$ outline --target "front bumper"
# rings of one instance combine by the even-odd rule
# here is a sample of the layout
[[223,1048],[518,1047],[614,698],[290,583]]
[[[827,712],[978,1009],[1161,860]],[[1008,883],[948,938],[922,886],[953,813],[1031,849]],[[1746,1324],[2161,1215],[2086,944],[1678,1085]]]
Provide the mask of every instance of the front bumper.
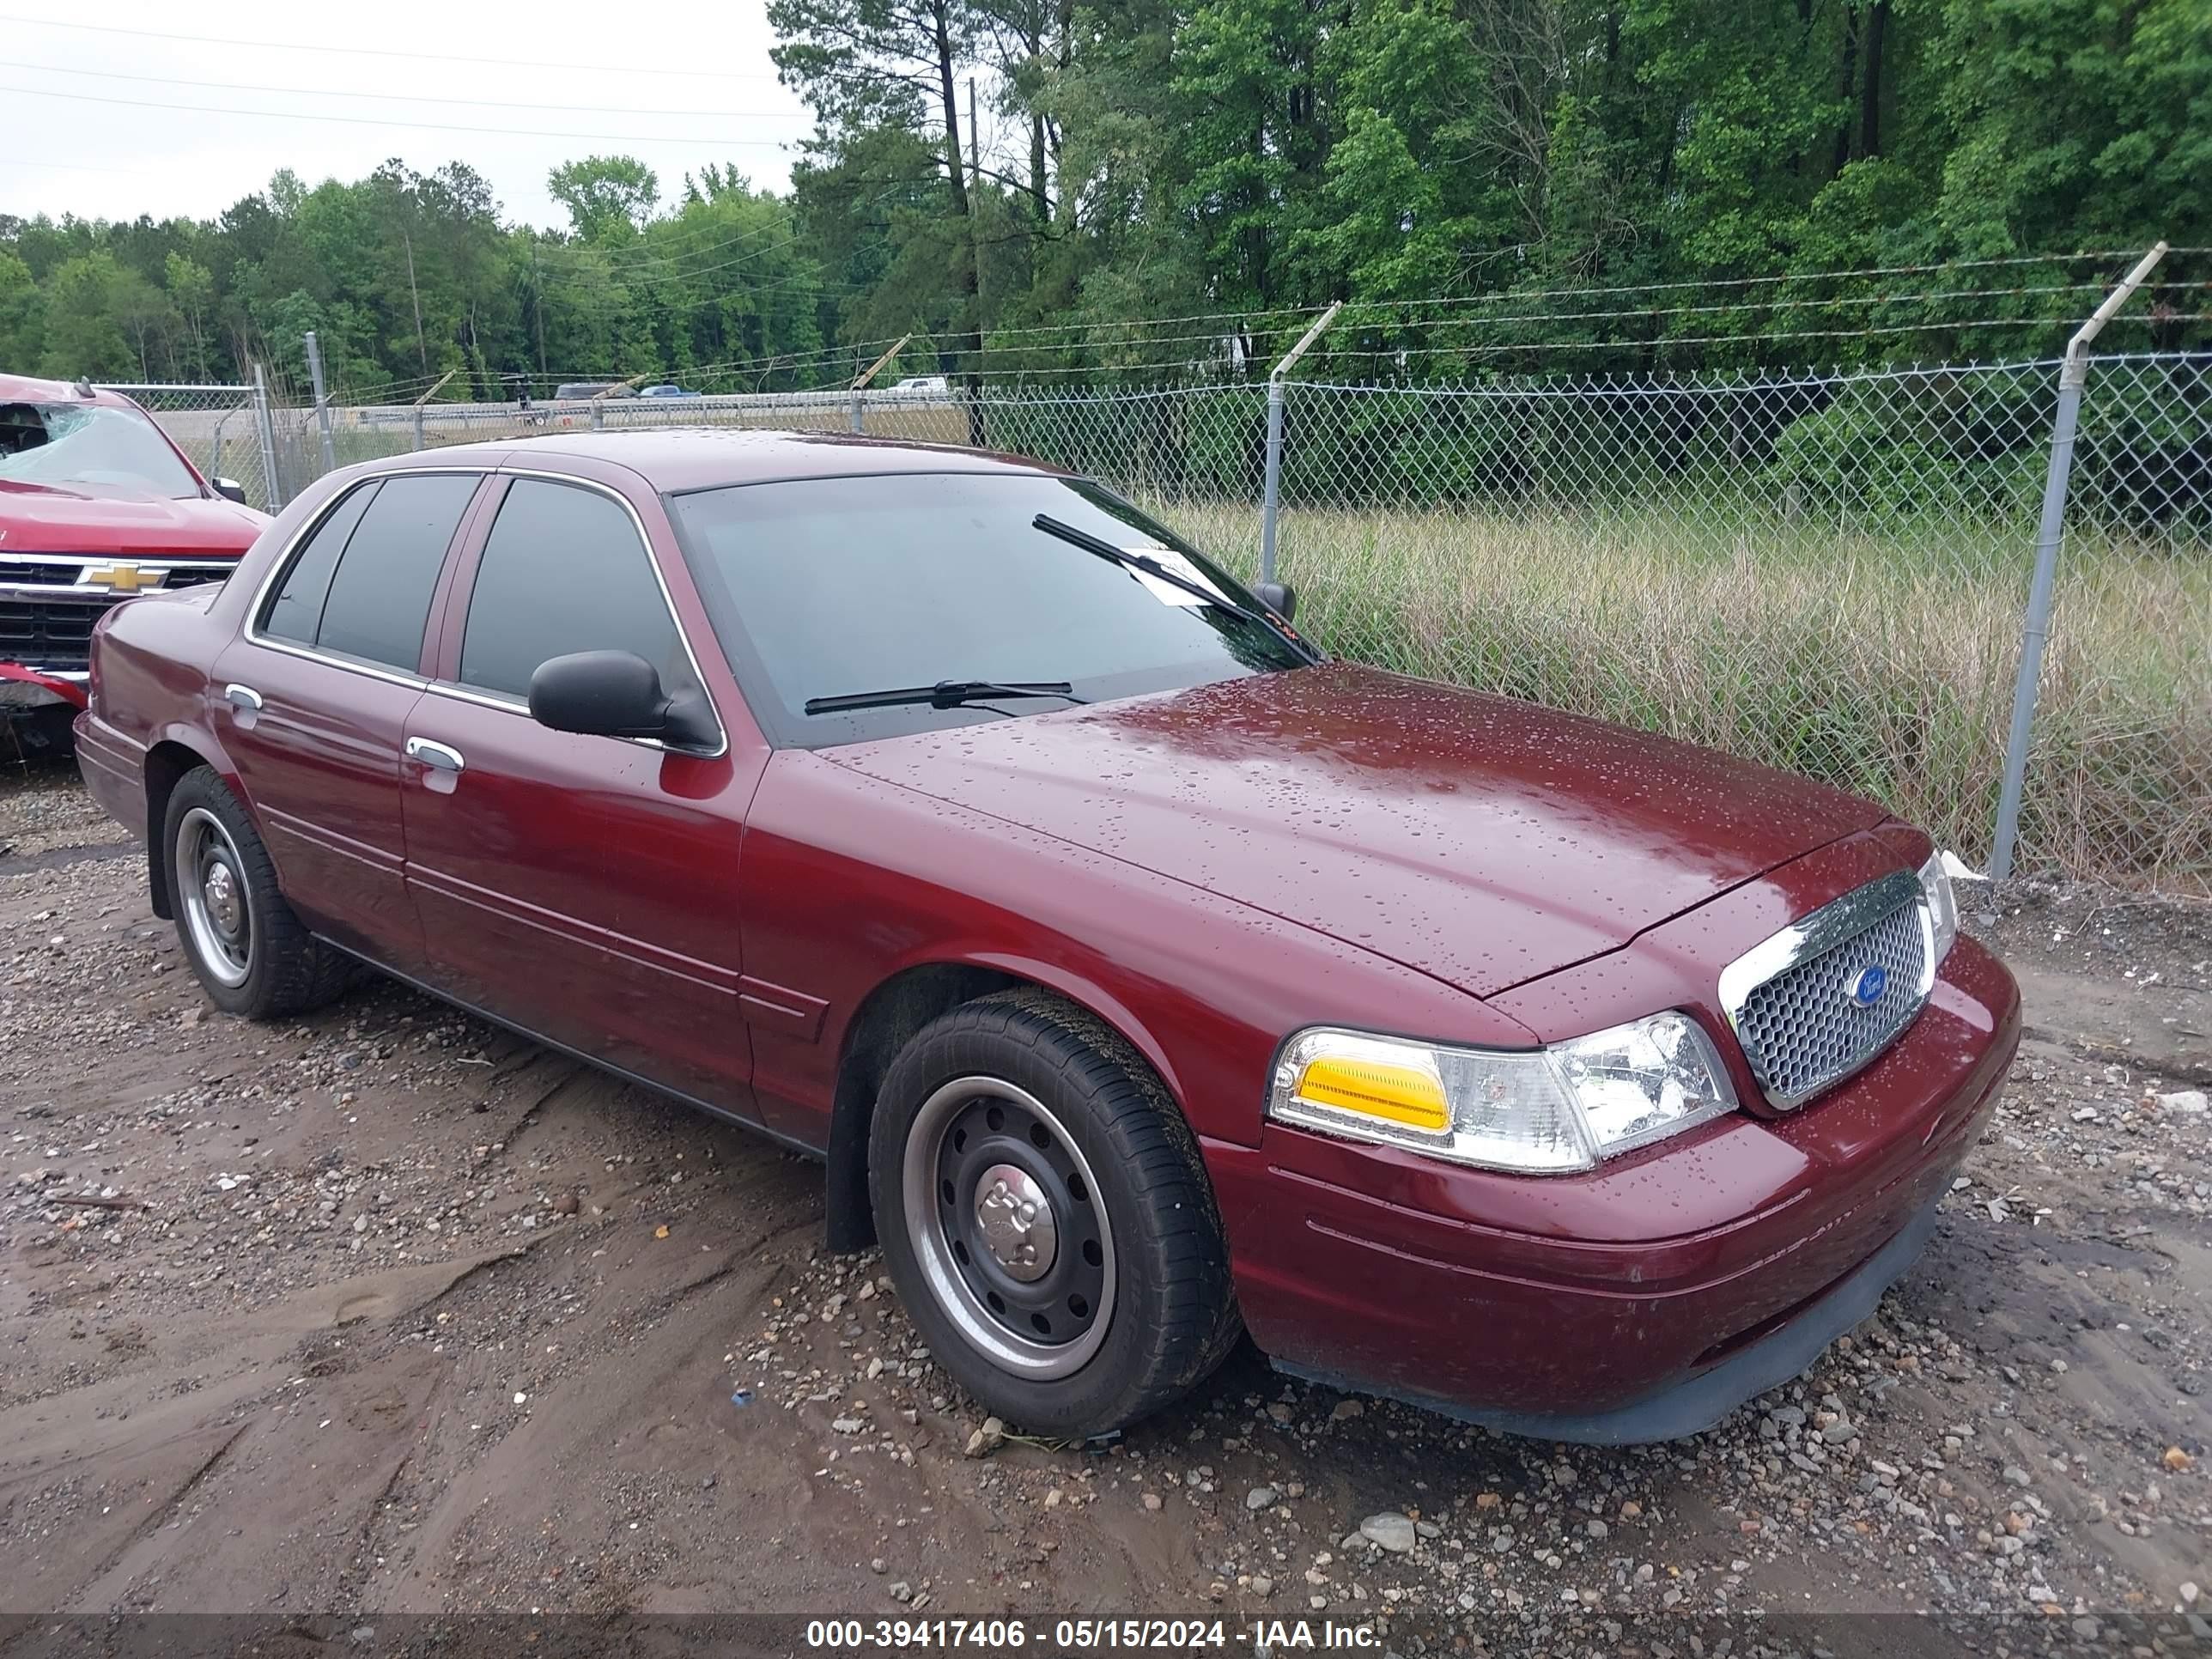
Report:
[[88,707],[89,675],[88,671],[47,671],[0,660],[0,718],[47,707],[64,706],[80,711]]
[[1254,1340],[1283,1369],[1345,1386],[1409,1399],[1516,1433],[1624,1444],[1692,1433],[1803,1369],[1826,1343],[1862,1318],[1926,1242],[1939,1200],[1992,1111],[2019,1039],[2018,993],[2004,968],[1971,939],[1959,941],[1920,1017],[1878,1060],[1848,1083],[1785,1119],[1737,1115],[1577,1176],[1504,1176],[1269,1125],[1256,1148],[1209,1142],[1205,1148],[1229,1235],[1239,1303]]

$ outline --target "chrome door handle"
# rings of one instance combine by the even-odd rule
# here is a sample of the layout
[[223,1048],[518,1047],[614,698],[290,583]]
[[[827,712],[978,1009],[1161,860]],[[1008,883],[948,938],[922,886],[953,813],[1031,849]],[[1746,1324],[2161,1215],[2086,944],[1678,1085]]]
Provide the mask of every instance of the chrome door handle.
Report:
[[408,757],[435,770],[458,774],[465,769],[465,758],[459,751],[447,745],[418,737],[410,737],[405,740],[404,751]]
[[237,709],[249,711],[259,711],[263,706],[263,699],[260,694],[252,687],[238,683],[226,684],[224,694],[227,700]]

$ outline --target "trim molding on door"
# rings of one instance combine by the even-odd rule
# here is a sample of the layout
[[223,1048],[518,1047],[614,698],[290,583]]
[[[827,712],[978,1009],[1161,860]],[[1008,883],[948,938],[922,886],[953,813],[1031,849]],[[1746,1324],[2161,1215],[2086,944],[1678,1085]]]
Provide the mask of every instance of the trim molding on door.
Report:
[[562,914],[526,903],[410,860],[406,868],[406,882],[434,896],[514,922],[735,999],[740,991],[741,976],[732,969],[675,952]]
[[769,1025],[811,1043],[818,1041],[829,1006],[829,1001],[745,974],[738,981],[740,1008],[750,1023]]

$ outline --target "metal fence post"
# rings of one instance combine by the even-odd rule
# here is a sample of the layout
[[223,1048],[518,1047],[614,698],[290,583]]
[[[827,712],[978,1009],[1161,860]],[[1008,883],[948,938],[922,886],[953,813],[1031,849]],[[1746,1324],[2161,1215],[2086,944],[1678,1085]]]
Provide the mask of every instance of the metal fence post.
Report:
[[461,371],[457,368],[448,370],[413,403],[412,421],[413,450],[421,453],[426,447],[424,405]]
[[337,469],[323,362],[316,331],[308,330],[304,337],[320,435],[320,445],[324,467],[326,472]]
[[1273,369],[1268,380],[1260,580],[1271,582],[1274,577],[1281,463],[1286,398],[1285,379],[1287,373],[1334,319],[1344,303],[1340,301],[1332,304]]
[[2006,880],[2012,872],[2024,778],[2039,688],[2081,399],[2089,366],[2088,345],[2163,258],[2168,245],[2160,240],[2069,338],[2060,368],[2059,393],[2038,536],[2035,566],[2023,629],[2022,645],[1988,874],[1992,880]]
[[864,393],[872,379],[910,340],[912,337],[910,333],[901,338],[854,379],[851,387],[850,430],[856,434],[865,432]]
[[273,424],[264,367],[258,360],[253,365],[255,421],[264,477],[264,501],[270,512],[280,511],[286,503],[277,468]]

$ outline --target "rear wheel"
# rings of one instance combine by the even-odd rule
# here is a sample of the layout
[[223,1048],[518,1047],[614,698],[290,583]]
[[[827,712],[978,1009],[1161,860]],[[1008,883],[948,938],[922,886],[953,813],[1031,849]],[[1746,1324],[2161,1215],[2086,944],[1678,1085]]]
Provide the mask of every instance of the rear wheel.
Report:
[[962,1006],[926,1026],[900,1054],[886,1077],[872,1127],[869,1172],[878,1233],[894,1281],[938,1358],[970,1394],[994,1413],[1042,1432],[1090,1435],[1120,1426],[1167,1404],[1211,1372],[1238,1331],[1218,1220],[1193,1137],[1149,1067],[1109,1029],[1045,993],[1013,991]]
[[258,1018],[299,1013],[329,1000],[343,990],[352,975],[350,961],[311,937],[283,898],[265,848],[237,797],[212,769],[203,767],[185,775],[171,793],[165,817],[166,868],[172,911],[187,957],[211,1000],[226,1012]]

